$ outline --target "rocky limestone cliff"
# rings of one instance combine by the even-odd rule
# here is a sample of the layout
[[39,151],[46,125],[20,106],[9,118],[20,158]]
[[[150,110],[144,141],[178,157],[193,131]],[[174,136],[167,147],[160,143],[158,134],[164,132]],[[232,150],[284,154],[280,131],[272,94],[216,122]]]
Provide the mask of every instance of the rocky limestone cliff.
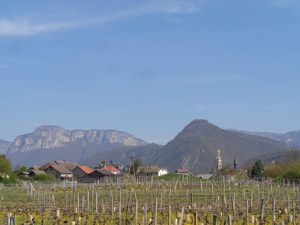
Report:
[[42,126],[37,128],[31,133],[19,136],[18,136],[10,146],[8,150],[9,153],[24,152],[32,151],[40,149],[51,149],[67,147],[69,145],[75,142],[83,145],[87,143],[94,144],[119,144],[127,146],[139,146],[147,144],[146,142],[131,135],[127,133],[119,131],[109,130],[76,130],[70,131],[60,127],[54,126]]

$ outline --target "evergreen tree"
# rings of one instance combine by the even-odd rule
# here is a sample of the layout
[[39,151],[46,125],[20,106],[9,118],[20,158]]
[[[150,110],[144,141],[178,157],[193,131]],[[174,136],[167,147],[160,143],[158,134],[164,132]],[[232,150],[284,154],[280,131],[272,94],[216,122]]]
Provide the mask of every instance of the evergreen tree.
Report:
[[263,169],[264,171],[264,166],[261,160],[259,158],[255,163],[251,170],[251,178],[260,178],[262,177]]

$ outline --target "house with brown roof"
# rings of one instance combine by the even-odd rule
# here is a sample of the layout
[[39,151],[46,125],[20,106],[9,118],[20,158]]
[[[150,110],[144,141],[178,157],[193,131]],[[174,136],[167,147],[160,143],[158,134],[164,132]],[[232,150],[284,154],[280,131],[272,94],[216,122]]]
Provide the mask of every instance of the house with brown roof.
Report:
[[143,166],[140,170],[138,175],[141,176],[162,176],[168,174],[168,170],[165,169],[160,167],[161,166]]
[[33,169],[45,170],[46,169],[51,165],[54,164],[61,166],[71,171],[75,169],[79,164],[69,161],[65,160],[55,160],[55,161],[45,164],[39,167],[33,167]]
[[185,175],[189,176],[192,175],[191,171],[187,169],[178,169],[174,171],[176,172],[174,173],[181,175]]
[[104,168],[101,169],[97,169],[95,170],[90,174],[89,175],[90,178],[95,178],[95,179],[104,177],[109,176],[111,177],[115,175],[110,171]]
[[65,160],[56,160],[53,162],[57,163],[57,164],[62,166],[71,171],[73,171],[79,164],[77,163]]
[[54,175],[58,180],[69,180],[73,179],[73,173],[70,171],[75,168],[78,164],[71,162],[63,160],[56,160],[56,161],[46,164],[40,168],[40,169],[44,171],[45,173]]
[[69,170],[62,166],[56,164],[52,164],[44,171],[48,174],[51,174],[55,176],[57,180],[69,180],[73,178],[73,173]]

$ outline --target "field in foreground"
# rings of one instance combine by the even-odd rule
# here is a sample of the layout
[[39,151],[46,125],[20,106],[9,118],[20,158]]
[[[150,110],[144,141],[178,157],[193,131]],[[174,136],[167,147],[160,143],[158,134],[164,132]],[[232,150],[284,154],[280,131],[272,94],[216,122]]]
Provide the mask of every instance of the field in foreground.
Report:
[[0,193],[0,224],[7,224],[9,213],[17,224],[102,224],[177,224],[271,224],[283,222],[287,224],[300,224],[300,198],[299,185],[294,183],[281,183],[246,181],[177,181],[150,180],[141,182],[124,181],[120,182],[108,182],[93,184],[83,184],[63,183],[59,184],[25,183],[17,185],[2,185]]

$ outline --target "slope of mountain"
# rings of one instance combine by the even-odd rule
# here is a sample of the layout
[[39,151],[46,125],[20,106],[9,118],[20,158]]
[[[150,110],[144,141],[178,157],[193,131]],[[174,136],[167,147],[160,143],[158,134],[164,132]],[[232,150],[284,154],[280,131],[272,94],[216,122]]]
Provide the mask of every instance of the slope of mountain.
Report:
[[237,130],[231,130],[234,131],[247,134],[259,136],[268,138],[286,143],[287,144],[291,147],[300,147],[300,130],[298,131],[291,131],[283,134],[281,133],[262,132],[256,132]]
[[300,130],[298,131],[294,131],[288,132],[284,134],[281,136],[281,140],[285,142],[289,145],[293,147],[300,147]]
[[0,139],[0,154],[6,154],[6,153],[8,149],[11,144],[10,142],[3,140]]
[[272,154],[263,154],[253,158],[248,161],[245,164],[246,168],[248,166],[252,166],[255,162],[258,159],[262,160],[262,161],[265,166],[270,164],[274,162],[284,163],[288,163],[300,160],[300,151],[298,150],[288,150],[290,151],[279,152]]
[[79,144],[83,146],[87,144],[87,143],[96,145],[101,144],[119,144],[127,146],[136,146],[145,145],[146,142],[131,135],[127,133],[119,131],[107,130],[75,130],[71,131],[55,126],[42,126],[37,128],[31,133],[23,135],[17,137],[8,149],[8,153],[10,154],[18,152],[24,152],[44,149],[67,148],[70,144],[75,143]]
[[124,147],[132,147],[143,146],[147,144],[146,142],[127,133],[119,131],[107,130],[77,130],[71,131],[55,126],[42,126],[37,128],[31,133],[19,136],[15,140],[8,148],[7,155],[10,158],[14,165],[26,165],[28,166],[36,164],[41,164],[53,160],[59,159],[72,160],[77,162],[81,162],[95,154],[101,152],[110,151],[113,149]]
[[237,157],[240,165],[244,163],[249,159],[264,153],[273,153],[281,151],[286,151],[287,147],[285,144],[277,141],[262,137],[245,134],[227,130],[221,129],[217,127],[205,120],[195,120],[184,128],[182,132],[177,135],[176,137],[160,150],[158,154],[154,157],[153,164],[164,164],[168,169],[173,170],[177,168],[186,168],[191,170],[196,173],[200,172],[203,173],[210,172],[214,165],[217,149],[220,148],[224,163],[225,164],[231,165],[235,156]]
[[[137,158],[143,161],[143,163],[147,165],[151,163],[155,157],[159,152],[162,148],[163,146],[155,144],[150,144],[146,145],[133,147],[124,147],[124,146],[119,148],[113,149],[110,151],[106,151],[95,154],[85,160],[84,159],[84,163],[89,165],[94,166],[98,165],[102,160],[108,161],[112,161],[124,164],[129,164],[131,163],[131,159],[129,158],[133,157],[133,159],[137,159]],[[161,165],[162,167],[165,163]]]
[[31,151],[22,152],[8,153],[7,155],[15,166],[18,165],[18,166],[25,165],[25,166],[40,165],[44,164],[48,162],[60,159],[82,163],[85,159],[90,157],[95,154],[101,152],[110,151],[119,148],[123,145],[113,144],[92,144],[88,143],[83,146],[82,147],[82,143],[73,143],[65,147],[58,148],[38,149]]

